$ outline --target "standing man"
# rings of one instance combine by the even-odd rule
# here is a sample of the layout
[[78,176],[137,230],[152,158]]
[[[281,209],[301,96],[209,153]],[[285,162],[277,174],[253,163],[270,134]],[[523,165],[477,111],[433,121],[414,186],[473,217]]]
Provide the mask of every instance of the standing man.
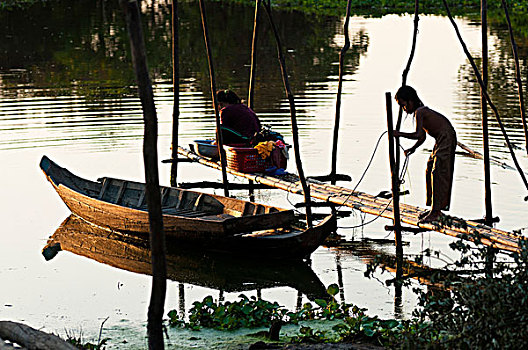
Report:
[[406,132],[394,131],[394,136],[418,140],[411,148],[404,151],[405,155],[408,156],[413,153],[426,140],[426,133],[434,138],[436,142],[427,164],[426,173],[426,205],[431,206],[430,211],[426,211],[420,214],[419,219],[419,223],[429,223],[438,220],[441,215],[441,210],[449,210],[452,188],[455,154],[457,143],[456,133],[450,121],[443,115],[425,106],[419,98],[415,89],[409,86],[402,86],[396,94],[395,98],[404,111],[408,113],[414,113],[416,128],[415,132]]

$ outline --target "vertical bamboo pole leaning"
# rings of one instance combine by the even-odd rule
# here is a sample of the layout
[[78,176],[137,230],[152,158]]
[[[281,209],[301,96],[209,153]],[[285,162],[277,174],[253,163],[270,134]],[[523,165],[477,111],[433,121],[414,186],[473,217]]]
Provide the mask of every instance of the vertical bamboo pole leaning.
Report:
[[172,144],[171,157],[172,161],[171,165],[170,182],[171,186],[177,187],[178,154],[179,124],[179,45],[179,31],[178,0],[172,0],[172,62],[173,68],[172,72],[173,78],[173,115],[172,138]]
[[[402,74],[402,86],[407,85],[407,78],[410,68],[415,52],[417,39],[419,18],[419,0],[415,0],[414,18],[413,35],[412,43],[410,55],[406,66]],[[394,139],[395,145],[395,166],[398,173],[399,173],[400,163],[400,142],[399,138]],[[403,112],[401,105],[399,108],[397,120],[395,130],[400,130]],[[400,189],[398,185],[398,191]]]
[[146,198],[148,209],[150,232],[150,241],[153,278],[150,303],[148,310],[148,323],[147,328],[149,349],[164,349],[162,320],[164,312],[164,304],[166,292],[166,262],[165,239],[161,208],[161,201],[158,172],[157,141],[157,118],[151,82],[149,77],[143,36],[140,18],[140,11],[136,0],[121,0],[121,4],[125,13],[131,48],[133,64],[138,85],[139,96],[141,101],[145,123],[143,151],[146,181]]
[[[388,124],[389,150],[389,158],[391,169],[394,222],[395,240],[397,260],[396,273],[396,287],[395,304],[401,304],[401,286],[399,286],[399,280],[403,275],[402,266],[403,268],[403,249],[401,235],[401,228],[399,207],[400,185],[399,173],[400,165],[400,142],[399,138],[394,139],[393,134],[392,101],[390,93],[386,93],[386,100]],[[419,18],[419,0],[415,0],[413,35],[410,55],[405,68],[402,74],[402,86],[407,85],[407,77],[415,54],[418,30]],[[400,105],[395,130],[400,130],[403,112],[404,111]]]
[[[493,222],[491,194],[490,156],[489,145],[488,120],[488,112],[486,98],[481,87],[481,100],[482,122],[483,153],[484,173],[485,205],[485,214],[484,218],[485,224],[491,226]],[[487,23],[487,0],[481,0],[481,10],[482,62],[482,80],[486,90],[488,86],[488,39],[487,32],[488,28]]]
[[[257,61],[257,50],[258,36],[260,25],[260,9],[262,0],[255,0],[255,7],[254,24],[252,41],[251,56],[251,63],[249,84],[248,101],[248,106],[252,109],[254,109],[254,94],[256,77]],[[253,181],[249,179],[249,190],[250,200],[254,202],[254,194]]]
[[294,98],[289,85],[288,77],[279,34],[272,17],[270,0],[268,0],[263,3],[276,40],[277,50],[281,71],[284,86],[289,103],[291,116],[292,130],[295,158],[300,180],[303,190],[306,207],[306,216],[307,224],[309,228],[313,227],[312,221],[311,202],[310,189],[305,178],[300,156],[298,130]]
[[249,83],[248,101],[248,105],[252,110],[254,107],[254,95],[256,75],[257,63],[257,54],[256,52],[258,40],[258,34],[260,26],[260,9],[262,0],[255,0],[255,7],[254,24],[252,41],[251,58],[250,78]]
[[223,148],[223,142],[218,106],[216,96],[216,89],[215,74],[209,37],[204,0],[199,0],[201,16],[204,38],[207,54],[210,78],[210,84],[213,107],[215,112],[217,144],[222,168],[222,174],[224,189],[224,195],[229,196],[228,184],[226,166],[226,154]]
[[449,6],[445,0],[442,1],[446,9],[449,19],[453,26],[457,36],[465,54],[469,61],[474,71],[475,76],[482,89],[484,95],[490,107],[493,111],[497,121],[508,147],[510,154],[518,172],[526,188],[528,189],[528,182],[524,173],[519,164],[510,141],[503,124],[498,111],[496,107],[493,103],[482,80],[482,78],[477,66],[465,43],[462,38],[459,30],[457,25],[454,20],[450,10]]
[[[484,183],[485,187],[485,210],[484,223],[489,226],[493,225],[492,207],[491,198],[491,186],[490,163],[489,141],[488,126],[488,116],[487,103],[483,92],[488,86],[488,37],[487,33],[488,29],[487,22],[487,0],[481,0],[481,30],[482,52],[482,78],[484,89],[481,87],[481,103],[482,119],[484,167],[484,174],[485,179]],[[491,278],[491,273],[493,269],[493,260],[494,256],[492,248],[487,248],[486,263],[486,272]]]
[[518,88],[519,99],[520,107],[520,111],[525,137],[525,150],[528,154],[528,128],[526,120],[526,112],[524,102],[521,74],[516,42],[514,37],[508,9],[505,0],[502,0],[502,5],[504,9],[507,22],[509,30],[510,39],[515,62],[516,74],[516,80]]
[[342,83],[344,71],[344,58],[346,53],[350,47],[349,32],[349,26],[351,7],[351,0],[348,0],[347,3],[346,13],[346,17],[344,25],[344,31],[345,43],[340,51],[339,58],[339,71],[338,90],[336,100],[336,104],[335,121],[333,135],[333,145],[332,149],[331,170],[330,176],[331,184],[336,184],[337,151],[340,122],[341,114],[341,105]]
[[390,92],[386,92],[385,96],[386,98],[387,121],[389,145],[389,160],[391,172],[391,176],[393,205],[393,222],[395,234],[396,256],[396,260],[397,264],[396,269],[396,276],[397,284],[403,275],[403,250],[401,232],[401,228],[399,204],[399,171],[396,167],[395,154],[394,150],[395,146],[393,131],[392,98]]

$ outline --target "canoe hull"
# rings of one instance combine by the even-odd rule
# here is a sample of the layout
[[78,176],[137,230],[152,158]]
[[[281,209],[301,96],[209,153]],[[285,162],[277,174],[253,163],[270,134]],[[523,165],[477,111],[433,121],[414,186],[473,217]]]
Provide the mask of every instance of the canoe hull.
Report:
[[[293,211],[241,200],[176,188],[161,187],[162,197],[164,230],[168,236],[180,237],[190,232],[199,232],[197,240],[211,236],[223,236],[263,229],[282,227],[291,223],[295,220]],[[40,166],[48,179],[71,212],[87,221],[105,228],[132,234],[149,234],[149,218],[145,200],[145,184],[117,179],[104,178],[97,182],[83,179],[60,167],[44,156]]]
[[[161,197],[163,214],[163,224],[168,245],[188,246],[206,251],[226,254],[273,259],[305,259],[322,244],[328,235],[336,230],[336,219],[330,215],[320,223],[310,228],[299,227],[300,223],[296,222],[293,211],[242,200],[176,188],[161,187]],[[44,156],[41,162],[42,169],[58,194],[74,215],[91,224],[108,231],[148,238],[149,232],[149,216],[145,203],[145,184],[117,179],[104,178],[96,182],[81,178],[62,168]]]

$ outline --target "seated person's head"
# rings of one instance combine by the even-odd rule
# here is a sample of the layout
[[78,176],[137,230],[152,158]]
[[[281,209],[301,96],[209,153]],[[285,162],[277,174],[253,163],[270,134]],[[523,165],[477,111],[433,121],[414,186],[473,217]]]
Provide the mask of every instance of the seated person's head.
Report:
[[240,98],[236,93],[231,90],[227,89],[223,90],[218,90],[216,94],[218,103],[224,106],[232,104],[237,104],[241,103],[241,99]]

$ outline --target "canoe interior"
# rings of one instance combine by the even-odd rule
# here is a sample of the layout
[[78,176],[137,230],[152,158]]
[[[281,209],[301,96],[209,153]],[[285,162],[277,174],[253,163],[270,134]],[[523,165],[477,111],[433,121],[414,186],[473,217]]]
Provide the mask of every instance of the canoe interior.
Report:
[[[164,215],[180,216],[185,217],[218,216],[225,219],[243,217],[247,217],[281,212],[280,216],[282,223],[294,221],[294,211],[290,210],[232,198],[177,188],[160,186],[162,207]],[[79,193],[95,199],[133,209],[142,210],[147,210],[145,184],[137,182],[105,177],[101,178],[96,182],[81,178],[56,164],[44,156],[41,162],[41,167],[51,182],[57,187],[61,184]]]

